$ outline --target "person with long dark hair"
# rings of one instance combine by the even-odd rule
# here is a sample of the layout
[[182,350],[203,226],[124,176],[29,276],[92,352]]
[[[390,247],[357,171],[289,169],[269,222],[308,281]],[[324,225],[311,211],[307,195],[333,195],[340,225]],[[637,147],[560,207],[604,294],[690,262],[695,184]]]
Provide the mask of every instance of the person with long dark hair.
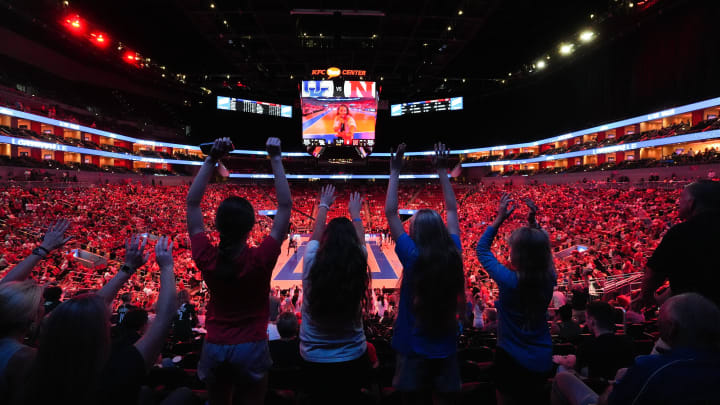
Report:
[[404,400],[408,403],[419,403],[426,400],[434,391],[436,400],[444,402],[452,399],[461,386],[457,358],[458,311],[464,310],[464,279],[457,205],[454,193],[448,177],[448,150],[444,144],[436,144],[433,161],[440,181],[445,202],[447,225],[438,212],[428,209],[419,210],[412,218],[408,235],[398,214],[398,192],[399,174],[403,164],[405,144],[401,144],[391,159],[391,171],[387,194],[385,210],[392,238],[396,243],[395,250],[403,266],[403,272],[397,318],[395,323],[392,344],[397,353],[397,364],[393,386],[404,394]]
[[[125,263],[113,278],[99,292],[82,294],[64,302],[55,309],[44,322],[39,340],[37,355],[21,403],[35,405],[52,403],[63,404],[137,404],[139,399],[141,384],[147,372],[157,359],[164,344],[177,306],[172,252],[173,244],[168,237],[160,237],[155,248],[155,256],[160,272],[160,288],[155,319],[142,337],[133,344],[111,351],[110,326],[110,306],[118,292],[134,273],[147,262],[150,254],[143,253],[147,239],[135,235],[126,242]],[[189,390],[176,394],[188,398]]]
[[314,231],[305,251],[303,269],[303,289],[305,296],[302,307],[302,323],[300,329],[300,354],[305,361],[306,379],[305,387],[313,404],[356,403],[369,365],[362,317],[369,305],[369,286],[370,280],[361,214],[362,198],[358,192],[350,195],[349,210],[352,220],[345,217],[334,218],[325,226],[327,212],[335,199],[335,186],[327,185],[322,190]]
[[510,269],[499,263],[490,249],[501,224],[510,217],[516,207],[509,194],[505,193],[501,198],[496,219],[486,230],[477,244],[477,256],[484,269],[498,285],[499,297],[495,304],[498,315],[498,338],[494,368],[497,400],[499,404],[529,403],[541,395],[547,373],[552,369],[552,343],[546,315],[556,281],[556,274],[548,234],[537,225],[536,218],[537,206],[529,199],[524,200],[530,209],[527,226],[516,229],[510,236]]
[[207,332],[198,368],[198,375],[208,386],[210,404],[231,404],[236,388],[245,403],[263,403],[267,386],[268,371],[272,363],[268,347],[267,324],[269,316],[268,297],[272,272],[278,257],[288,227],[292,204],[291,194],[282,164],[281,145],[279,138],[269,138],[266,145],[274,177],[278,206],[272,229],[269,234],[257,248],[248,247],[247,239],[255,223],[255,210],[248,200],[237,196],[230,196],[220,203],[215,216],[215,224],[220,240],[217,247],[213,246],[205,229],[200,205],[207,185],[219,160],[234,148],[229,138],[221,138],[216,140],[209,155],[206,159],[191,186],[187,198],[187,224],[191,242],[192,256],[210,291],[210,299],[207,306],[206,325]]

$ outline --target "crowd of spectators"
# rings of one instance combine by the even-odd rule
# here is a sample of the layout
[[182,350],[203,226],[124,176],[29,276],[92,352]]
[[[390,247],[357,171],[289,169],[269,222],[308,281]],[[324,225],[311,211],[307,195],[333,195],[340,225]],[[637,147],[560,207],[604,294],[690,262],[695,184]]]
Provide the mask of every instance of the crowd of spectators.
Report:
[[[538,403],[550,400],[549,369],[530,363],[515,364],[518,349],[497,336],[497,330],[515,321],[523,298],[509,298],[519,286],[501,262],[517,270],[513,252],[518,250],[515,229],[523,229],[527,215],[548,236],[548,250],[554,257],[552,284],[547,297],[547,317],[533,327],[547,328],[548,335],[535,343],[554,354],[552,372],[557,371],[552,401],[566,401],[580,389],[579,381],[600,396],[621,368],[633,365],[634,355],[648,355],[659,336],[668,354],[677,342],[708,354],[708,364],[714,364],[717,347],[697,336],[717,336],[717,331],[700,321],[685,322],[687,302],[704,309],[705,320],[716,317],[717,308],[700,297],[683,295],[675,301],[674,309],[661,311],[658,325],[656,306],[632,307],[638,295],[603,294],[606,281],[642,272],[668,229],[686,216],[678,215],[679,190],[653,188],[648,186],[613,189],[572,185],[476,185],[451,187],[413,184],[398,188],[399,208],[438,210],[443,219],[457,218],[457,230],[451,233],[460,235],[466,304],[460,312],[456,354],[462,393],[450,401],[494,400],[496,388],[512,392],[510,373],[518,373],[520,380],[549,395]],[[204,275],[192,253],[183,206],[189,187],[132,184],[61,188],[41,187],[26,189],[6,184],[0,190],[0,277],[9,282],[33,255],[42,256],[25,272],[45,289],[36,298],[46,313],[65,308],[55,319],[70,319],[72,313],[60,303],[73,302],[92,319],[93,298],[84,293],[98,291],[114,309],[113,347],[135,345],[141,357],[123,348],[133,359],[113,360],[122,370],[104,370],[103,375],[117,376],[120,371],[133,372],[137,382],[148,387],[136,397],[172,403],[189,403],[208,396],[198,371],[210,296]],[[268,403],[290,403],[303,400],[303,363],[298,335],[304,316],[304,289],[300,284],[289,290],[270,289],[269,352],[275,364],[270,370]],[[367,403],[398,403],[401,399],[391,377],[398,372],[394,359],[398,346],[390,343],[396,321],[404,316],[399,289],[373,289],[362,324],[367,344],[368,371],[358,384]],[[407,222],[393,231],[384,210],[384,187],[372,184],[337,186],[337,196],[330,204],[321,202],[317,184],[292,185],[293,210],[288,219],[290,232],[309,232],[320,209],[326,210],[328,220],[344,216],[351,191],[358,191],[365,201],[354,200],[353,219],[362,220],[366,232],[391,233],[396,241],[398,232],[414,235]],[[200,203],[207,242],[215,246],[221,239],[212,215],[229,195],[243,197],[257,210],[273,209],[278,205],[269,184],[209,184]],[[20,327],[20,341],[39,348],[38,356],[53,356],[49,339],[65,340],[57,323],[45,336]],[[273,218],[258,214],[247,238],[248,247],[261,247],[273,228]],[[503,195],[532,202],[512,210],[497,223],[498,203]],[[172,261],[178,300],[170,311],[167,302],[168,260]],[[399,366],[408,373],[408,361],[431,373],[436,363],[420,363],[406,354]],[[141,254],[145,244],[156,245],[157,264]],[[131,256],[139,264],[112,275]],[[448,189],[457,197],[457,207],[440,208],[448,203]],[[148,351],[144,335],[164,343]],[[498,236],[477,243],[489,228]],[[148,318],[166,332],[147,330]],[[24,348],[17,355],[27,360],[34,355]],[[640,367],[629,381],[643,381]],[[651,372],[655,366],[651,357],[642,364]],[[91,266],[80,252],[89,253],[96,259]],[[686,336],[676,331],[677,324],[687,325]],[[633,395],[626,383],[618,395]],[[58,218],[67,220],[45,230]],[[289,233],[281,230],[278,239],[285,239]],[[47,241],[35,249],[37,240]],[[408,241],[397,242],[400,250]],[[152,370],[146,374],[143,363]]]
[[[560,284],[592,278],[601,286],[605,277],[622,275],[642,270],[648,257],[660,240],[663,233],[675,219],[678,191],[647,188],[625,190],[577,187],[573,185],[456,186],[459,197],[460,228],[468,243],[464,243],[464,267],[469,291],[475,288],[488,290],[485,306],[491,304],[495,287],[473,254],[474,244],[495,213],[493,202],[505,191],[510,190],[519,196],[532,198],[545,208],[538,219],[551,234],[554,248],[557,252],[578,245],[588,247],[585,251],[573,250],[569,255],[555,256]],[[59,215],[73,219],[73,228],[84,236],[74,247],[96,252],[108,258],[110,268],[123,254],[117,251],[126,236],[135,232],[179,235],[175,252],[178,262],[176,273],[188,287],[195,284],[197,270],[190,259],[186,238],[182,237],[184,221],[182,202],[188,186],[153,186],[130,183],[123,185],[103,185],[61,189],[37,187],[29,190],[7,184],[3,186],[0,202],[0,213],[5,225],[0,234],[4,241],[0,254],[4,259],[5,267],[11,267],[28,251],[21,247],[29,243],[28,237],[36,237],[44,224]],[[36,270],[41,280],[59,283],[71,291],[94,287],[103,280],[100,269],[84,275],[69,255],[62,260],[44,262]],[[205,208],[212,211],[227,195],[238,195],[247,198],[257,210],[273,209],[275,204],[267,184],[234,185],[230,184],[210,185],[204,201]],[[346,204],[348,191],[357,189],[366,197],[361,214],[365,220],[368,232],[382,233],[387,231],[387,223],[382,212],[384,193],[380,186],[367,185],[338,185],[338,208]],[[291,219],[291,228],[294,232],[309,233],[318,202],[316,185],[293,184],[295,204]],[[436,186],[407,185],[399,189],[400,206],[409,210],[436,206],[443,198]],[[268,228],[268,217],[258,215],[258,223],[250,236],[251,244],[258,244]],[[502,256],[508,256],[507,235],[501,230],[494,249]],[[80,271],[75,277],[58,277],[59,267],[71,274]],[[144,216],[135,216],[131,208],[145,206]],[[346,214],[340,209],[331,209],[328,219]]]

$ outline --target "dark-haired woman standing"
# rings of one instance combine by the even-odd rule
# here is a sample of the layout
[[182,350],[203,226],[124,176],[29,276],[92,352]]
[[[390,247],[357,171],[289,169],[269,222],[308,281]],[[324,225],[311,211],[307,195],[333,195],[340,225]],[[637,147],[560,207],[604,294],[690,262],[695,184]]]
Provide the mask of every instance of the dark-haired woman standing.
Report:
[[305,387],[313,404],[356,403],[369,366],[369,361],[366,355],[367,348],[361,315],[368,306],[370,277],[367,264],[367,254],[364,244],[364,230],[360,216],[362,199],[358,193],[353,193],[350,198],[349,209],[352,220],[342,217],[336,218],[325,224],[328,209],[334,201],[335,187],[326,185],[322,190],[313,236],[305,251],[303,269],[303,289],[305,296],[302,307],[302,322],[300,330],[300,353],[306,364]]
[[443,144],[435,144],[434,162],[444,196],[447,225],[439,213],[430,209],[419,210],[412,218],[409,236],[405,231],[398,213],[398,192],[399,174],[402,167],[405,144],[401,144],[392,158],[385,210],[392,237],[396,244],[395,250],[403,266],[403,273],[397,317],[393,333],[392,345],[398,354],[393,386],[403,393],[404,402],[410,404],[429,402],[432,392],[437,402],[444,403],[453,401],[461,386],[457,357],[458,310],[464,311],[464,281],[457,203],[447,173],[449,152]]
[[222,138],[217,140],[192,184],[187,197],[187,223],[191,241],[193,258],[210,291],[210,300],[207,307],[206,324],[207,333],[198,368],[198,375],[208,386],[210,404],[231,404],[236,387],[244,403],[263,404],[267,385],[267,373],[272,363],[267,342],[267,322],[269,318],[268,297],[272,272],[280,252],[281,245],[288,227],[292,203],[289,186],[283,169],[279,138],[269,138],[266,145],[274,176],[278,207],[271,232],[257,248],[247,246],[247,238],[255,223],[255,214],[252,205],[244,198],[232,196],[224,200],[217,209],[215,225],[221,239],[217,247],[212,245],[203,225],[203,215],[200,205],[205,189],[219,159],[232,150],[233,146],[229,138]]

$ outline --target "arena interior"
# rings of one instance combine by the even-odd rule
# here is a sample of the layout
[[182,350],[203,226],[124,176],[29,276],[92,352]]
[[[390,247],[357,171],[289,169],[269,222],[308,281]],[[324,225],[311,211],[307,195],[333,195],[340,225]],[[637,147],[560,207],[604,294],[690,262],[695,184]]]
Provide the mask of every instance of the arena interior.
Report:
[[604,0],[547,2],[486,0],[325,2],[189,0],[102,2],[83,0],[0,0],[0,404],[151,404],[720,404],[720,123],[720,57],[712,44],[719,33],[720,3],[701,0]]

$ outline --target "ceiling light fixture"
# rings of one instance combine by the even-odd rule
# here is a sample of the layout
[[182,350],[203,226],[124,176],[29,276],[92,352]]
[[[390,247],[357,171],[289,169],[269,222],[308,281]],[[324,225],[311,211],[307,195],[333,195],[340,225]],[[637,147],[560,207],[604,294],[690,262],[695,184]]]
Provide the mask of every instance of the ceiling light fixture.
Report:
[[586,43],[591,41],[595,38],[595,34],[593,31],[587,30],[582,32],[579,36],[580,41],[584,42]]
[[572,53],[574,49],[574,44],[568,43],[564,43],[560,45],[559,49],[559,53],[562,55],[568,55]]

